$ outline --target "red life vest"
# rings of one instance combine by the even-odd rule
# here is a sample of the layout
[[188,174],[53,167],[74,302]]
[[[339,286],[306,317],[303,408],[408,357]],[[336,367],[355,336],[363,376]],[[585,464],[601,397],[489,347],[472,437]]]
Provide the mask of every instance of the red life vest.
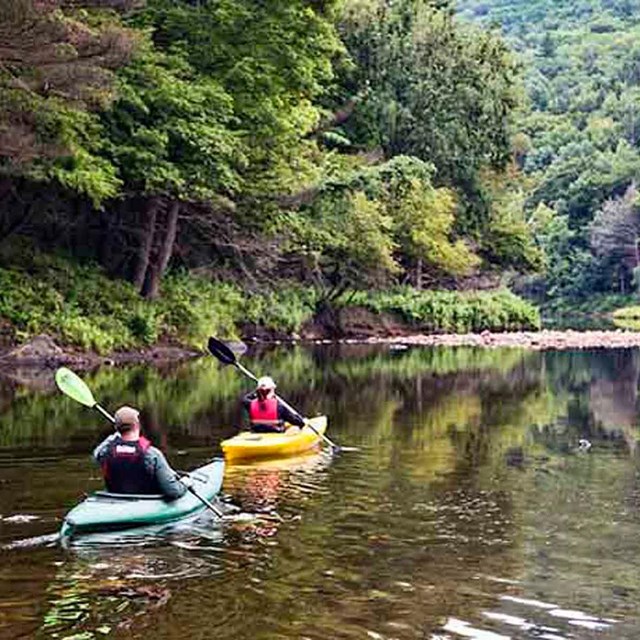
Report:
[[146,438],[141,437],[136,441],[125,441],[119,435],[110,445],[107,455],[102,464],[102,470],[107,490],[113,493],[136,494],[162,494],[161,489],[154,475],[150,474],[145,465],[144,457],[151,444]]
[[249,406],[249,418],[252,426],[258,426],[269,427],[276,431],[281,430],[282,425],[282,421],[278,419],[278,400],[275,398],[268,398],[264,400],[256,399],[252,400]]

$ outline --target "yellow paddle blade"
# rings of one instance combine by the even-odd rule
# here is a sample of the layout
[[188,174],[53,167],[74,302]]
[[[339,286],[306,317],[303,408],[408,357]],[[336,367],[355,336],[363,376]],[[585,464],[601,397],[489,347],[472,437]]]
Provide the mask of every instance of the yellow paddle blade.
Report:
[[80,403],[88,407],[94,407],[96,402],[91,391],[83,380],[71,370],[62,366],[56,371],[55,380],[58,387],[63,393]]

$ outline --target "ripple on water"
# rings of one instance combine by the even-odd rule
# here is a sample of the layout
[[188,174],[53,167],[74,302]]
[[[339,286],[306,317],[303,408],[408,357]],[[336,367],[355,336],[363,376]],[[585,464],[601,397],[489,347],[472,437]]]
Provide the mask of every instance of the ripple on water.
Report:
[[[640,372],[639,354],[528,354],[461,350],[414,350],[388,359],[365,353],[348,360],[297,353],[292,366],[287,352],[282,371],[315,374],[310,400],[331,414],[332,438],[360,448],[333,456],[326,450],[303,457],[227,469],[224,489],[246,512],[220,524],[207,515],[162,530],[80,539],[66,553],[48,546],[46,535],[58,527],[63,506],[99,483],[85,456],[98,434],[65,443],[83,454],[71,460],[66,449],[48,460],[19,462],[0,450],[0,501],[2,540],[12,546],[0,550],[0,636],[7,627],[14,636],[33,637],[38,625],[43,637],[108,634],[169,640],[189,637],[243,640],[299,639],[318,640],[454,640],[458,638],[533,640],[637,639],[640,532],[637,464],[623,444],[634,441],[637,416],[634,391]],[[223,394],[207,409],[208,396],[222,389],[225,374],[202,362],[178,376],[139,371],[133,381],[125,371],[111,372],[100,393],[107,398],[125,389],[157,404],[161,423],[185,426],[166,434],[170,443],[184,451],[219,438],[220,408],[236,400]],[[587,456],[574,454],[575,444],[585,436],[594,444]],[[627,407],[614,420],[631,418],[623,430],[609,418],[612,408]],[[64,426],[77,424],[77,406],[71,417],[57,413]],[[41,520],[11,522],[7,516],[42,515]],[[2,436],[29,438],[22,426]],[[72,431],[34,433],[35,439]],[[33,416],[54,414],[35,405]],[[616,388],[620,375],[629,379]]]
[[[482,616],[493,624],[491,629],[483,629],[481,621],[469,622],[451,617],[443,627],[444,631],[460,636],[481,640],[498,640],[498,638],[513,638],[515,633],[517,638],[541,638],[545,640],[564,640],[575,637],[575,627],[597,632],[611,630],[616,621],[588,614],[582,611],[562,609],[553,604],[533,599],[503,594],[498,600],[509,607],[508,611],[482,611]],[[433,638],[440,638],[436,634]]]

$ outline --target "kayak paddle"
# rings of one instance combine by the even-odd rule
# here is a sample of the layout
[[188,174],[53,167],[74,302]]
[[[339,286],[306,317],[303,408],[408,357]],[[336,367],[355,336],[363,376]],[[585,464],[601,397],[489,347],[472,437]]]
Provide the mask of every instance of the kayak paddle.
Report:
[[[258,378],[240,363],[231,349],[223,342],[211,336],[208,341],[208,351],[221,362],[225,365],[233,365],[248,377],[257,382]],[[306,425],[319,436],[337,452],[344,449],[336,444],[325,435],[317,431],[310,422],[305,421]],[[293,413],[304,419],[297,410],[292,407],[280,397],[275,397],[288,409]]]
[[[91,391],[84,381],[76,374],[67,368],[61,367],[56,371],[55,380],[58,387],[63,393],[78,402],[88,407],[95,409],[112,424],[116,424],[116,419],[96,401]],[[182,485],[219,518],[221,518],[225,515],[207,499],[197,493],[193,487],[182,484]],[[182,480],[177,476],[178,482]]]
[[59,389],[66,395],[70,397],[74,400],[88,407],[95,409],[114,425],[116,421],[115,418],[104,409],[95,399],[91,391],[84,381],[72,371],[64,367],[60,367],[55,374],[55,381]]

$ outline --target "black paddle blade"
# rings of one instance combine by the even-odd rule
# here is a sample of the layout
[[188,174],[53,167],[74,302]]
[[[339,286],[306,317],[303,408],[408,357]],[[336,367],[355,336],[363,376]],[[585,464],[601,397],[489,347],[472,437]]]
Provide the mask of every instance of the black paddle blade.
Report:
[[232,350],[224,343],[213,337],[208,338],[208,349],[210,353],[224,364],[227,365],[231,365],[236,364],[236,357]]

